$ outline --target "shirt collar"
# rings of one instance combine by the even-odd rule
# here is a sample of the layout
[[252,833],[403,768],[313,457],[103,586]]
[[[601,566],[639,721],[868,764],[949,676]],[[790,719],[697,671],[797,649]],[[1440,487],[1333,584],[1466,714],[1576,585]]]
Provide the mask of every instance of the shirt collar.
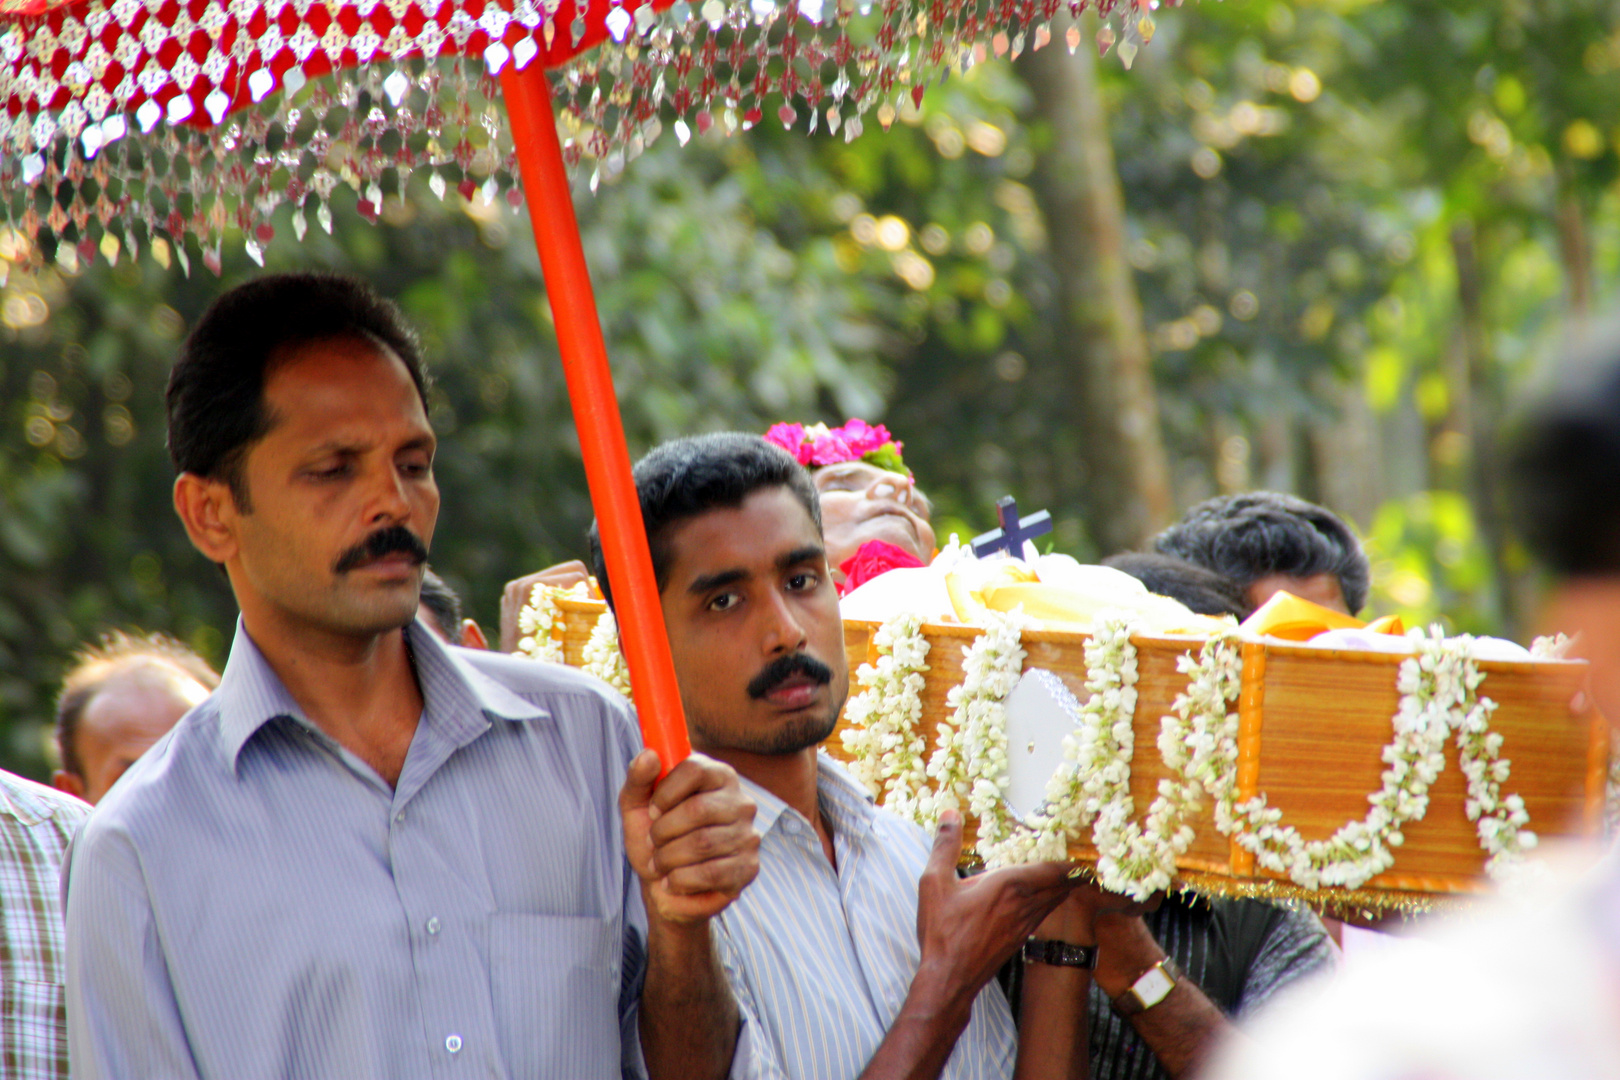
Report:
[[[545,709],[530,704],[457,656],[418,621],[406,628],[424,701],[423,721],[432,725],[456,746],[464,745],[488,728],[491,716],[520,722],[549,716]],[[315,729],[257,647],[240,619],[229,659],[214,699],[218,706],[220,748],[233,769],[245,744],[268,722],[284,716],[308,728]]]
[[[847,770],[824,752],[817,751],[817,791],[821,811],[827,816],[835,833],[851,838],[869,831],[877,812],[871,796]],[[783,800],[747,778],[742,778],[741,783],[757,804],[754,826],[762,836],[769,835],[789,808]],[[802,818],[796,811],[790,811],[797,817]]]

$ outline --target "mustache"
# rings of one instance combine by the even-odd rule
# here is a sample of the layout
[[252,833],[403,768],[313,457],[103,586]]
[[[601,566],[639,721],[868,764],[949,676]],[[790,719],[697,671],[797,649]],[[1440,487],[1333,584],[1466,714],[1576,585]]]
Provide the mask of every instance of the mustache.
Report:
[[830,683],[833,673],[827,665],[806,653],[799,652],[780,657],[766,666],[751,680],[746,689],[751,699],[761,699],[791,678],[801,675],[821,684]]
[[334,572],[341,574],[351,571],[367,562],[397,553],[407,554],[419,565],[428,560],[428,549],[421,539],[401,524],[379,530],[360,543],[342,553],[334,565]]

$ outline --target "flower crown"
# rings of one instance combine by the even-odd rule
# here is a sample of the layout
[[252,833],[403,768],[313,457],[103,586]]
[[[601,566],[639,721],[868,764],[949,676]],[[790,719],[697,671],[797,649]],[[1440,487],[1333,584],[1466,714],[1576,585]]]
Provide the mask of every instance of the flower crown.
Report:
[[794,423],[781,423],[773,426],[763,435],[766,440],[787,450],[803,465],[811,469],[853,461],[862,461],[881,469],[908,476],[910,472],[902,458],[903,443],[894,439],[883,425],[868,425],[863,419],[851,418],[842,427],[830,429],[825,424],[805,425]]

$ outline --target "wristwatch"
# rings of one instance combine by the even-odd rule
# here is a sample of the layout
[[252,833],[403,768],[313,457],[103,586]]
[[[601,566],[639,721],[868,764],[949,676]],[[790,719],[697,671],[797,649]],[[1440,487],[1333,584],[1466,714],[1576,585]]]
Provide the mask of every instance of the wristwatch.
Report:
[[1077,945],[1059,941],[1030,938],[1023,945],[1021,957],[1027,963],[1039,963],[1092,970],[1097,967],[1097,947],[1093,945]]
[[1146,1010],[1156,1005],[1169,995],[1183,974],[1172,958],[1166,957],[1139,977],[1132,986],[1111,1000],[1111,1006],[1116,1015],[1129,1016]]

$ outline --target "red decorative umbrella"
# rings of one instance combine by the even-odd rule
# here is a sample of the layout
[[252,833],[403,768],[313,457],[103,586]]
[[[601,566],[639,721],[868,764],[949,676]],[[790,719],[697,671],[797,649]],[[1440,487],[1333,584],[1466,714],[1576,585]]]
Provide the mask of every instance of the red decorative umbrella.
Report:
[[593,180],[618,170],[661,134],[666,117],[681,141],[718,123],[730,132],[765,120],[858,136],[870,112],[887,128],[907,96],[919,103],[927,81],[989,58],[1045,45],[1054,15],[1094,6],[1105,19],[1096,42],[1105,53],[1117,40],[1126,62],[1154,30],[1146,0],[677,0],[0,0],[0,217],[42,259],[41,239],[54,240],[59,260],[134,257],[143,246],[166,265],[172,256],[189,270],[188,235],[217,273],[222,240],[234,228],[255,260],[275,235],[270,216],[285,201],[301,238],[310,212],[330,230],[329,198],[340,183],[356,190],[360,213],[375,220],[387,189],[403,194],[411,173],[426,169],[434,193],[528,201],[592,497],[620,612],[619,624],[646,741],[669,767],[688,753],[685,726],[608,363],[571,202],[567,168],[590,162]]

